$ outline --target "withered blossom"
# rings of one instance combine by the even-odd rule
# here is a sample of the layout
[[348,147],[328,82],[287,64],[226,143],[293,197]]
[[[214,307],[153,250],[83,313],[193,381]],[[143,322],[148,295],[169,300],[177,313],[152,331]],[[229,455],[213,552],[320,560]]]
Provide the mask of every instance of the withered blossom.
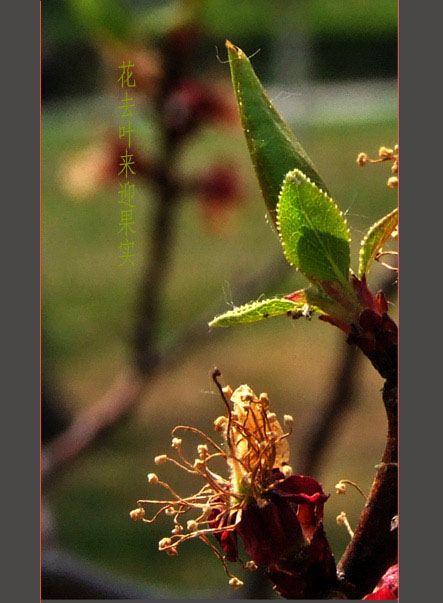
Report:
[[[159,541],[159,550],[175,556],[181,543],[194,538],[202,540],[222,562],[232,588],[239,588],[244,583],[231,573],[226,561],[239,561],[238,538],[242,541],[244,549],[251,559],[243,567],[252,570],[259,565],[266,567],[269,577],[275,582],[277,590],[285,597],[285,589],[291,589],[291,599],[294,592],[304,596],[309,590],[313,579],[320,588],[330,588],[336,579],[335,564],[322,528],[323,506],[328,498],[319,483],[311,477],[293,475],[289,462],[288,437],[292,432],[293,418],[289,415],[284,416],[285,431],[270,407],[268,394],[256,395],[248,385],[242,385],[233,392],[229,386],[222,388],[217,379],[220,374],[217,370],[212,374],[226,406],[226,414],[214,420],[214,430],[221,434],[224,440],[222,446],[194,426],[176,426],[172,432],[172,447],[177,453],[177,460],[165,454],[155,457],[156,465],[170,462],[187,472],[201,477],[204,483],[201,489],[192,496],[182,497],[153,473],[148,475],[149,483],[162,486],[171,494],[170,499],[138,500],[138,507],[142,512],[131,511],[132,519],[150,523],[163,513],[171,517],[173,522],[172,535]],[[197,447],[198,456],[191,463],[182,452],[182,439],[177,436],[185,431],[199,435],[204,442]],[[224,477],[210,469],[212,460],[220,457],[225,460],[229,471],[229,477]],[[149,519],[144,516],[145,505],[160,505],[160,509]],[[223,552],[216,547],[217,540]]]

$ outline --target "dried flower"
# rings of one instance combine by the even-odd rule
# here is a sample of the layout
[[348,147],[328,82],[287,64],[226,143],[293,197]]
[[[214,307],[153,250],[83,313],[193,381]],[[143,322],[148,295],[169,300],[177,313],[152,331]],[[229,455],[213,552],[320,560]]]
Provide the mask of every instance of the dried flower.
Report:
[[[162,455],[155,457],[155,464],[171,462],[188,473],[198,475],[205,482],[198,492],[192,496],[182,497],[154,474],[149,483],[161,485],[173,495],[172,500],[139,500],[138,505],[156,504],[162,506],[152,519],[143,520],[151,523],[162,513],[173,517],[174,525],[171,537],[163,538],[159,543],[159,549],[176,556],[178,547],[188,539],[197,538],[204,542],[222,562],[232,587],[239,588],[243,583],[229,571],[226,561],[238,561],[238,536],[242,540],[244,548],[252,559],[245,567],[252,570],[261,565],[272,567],[275,573],[279,561],[296,550],[308,548],[316,533],[316,539],[322,542],[321,530],[324,504],[328,497],[314,478],[292,474],[292,469],[289,465],[289,447],[287,439],[292,430],[293,420],[292,415],[285,415],[284,423],[290,430],[284,433],[275,413],[269,412],[269,398],[265,393],[258,397],[246,384],[233,391],[228,387],[222,388],[217,379],[220,374],[216,370],[213,376],[225,404],[228,415],[217,418],[214,424],[215,430],[223,434],[224,446],[219,445],[197,428],[181,425],[172,431],[173,447],[177,452],[178,460]],[[191,462],[186,459],[180,446],[173,443],[182,441],[176,435],[178,431],[187,431],[198,435],[205,441],[197,447],[199,458]],[[229,470],[229,477],[220,476],[210,468],[213,458],[224,459]],[[193,511],[196,516],[187,520],[185,533],[179,522],[183,514]],[[213,535],[223,550],[223,555],[210,540]],[[330,563],[322,544],[323,558]]]

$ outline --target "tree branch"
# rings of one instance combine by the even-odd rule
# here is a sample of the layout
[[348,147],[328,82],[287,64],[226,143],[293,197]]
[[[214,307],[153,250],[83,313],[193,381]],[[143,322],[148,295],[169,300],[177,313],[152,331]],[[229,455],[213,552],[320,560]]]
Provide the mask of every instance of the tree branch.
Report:
[[385,314],[379,321],[375,320],[373,331],[350,336],[349,343],[356,343],[382,376],[386,379],[383,389],[383,399],[388,421],[388,430],[386,447],[368,499],[353,538],[346,550],[338,566],[339,577],[351,583],[354,587],[354,596],[359,598],[372,591],[388,568],[397,561],[397,530],[391,530],[391,520],[397,515],[398,503],[398,408],[397,363],[398,348],[397,337],[397,325]]
[[351,582],[355,588],[354,596],[359,598],[372,591],[388,568],[397,561],[397,530],[391,530],[391,521],[397,513],[398,469],[398,427],[397,404],[397,383],[387,381],[383,389],[383,398],[388,417],[388,434],[386,447],[367,502],[352,540],[345,552],[338,566],[339,577]]
[[[105,395],[88,409],[74,418],[70,426],[42,450],[42,487],[48,488],[54,478],[80,456],[97,443],[102,436],[118,428],[142,400],[145,393],[155,377],[157,371],[173,366],[184,350],[189,354],[192,347],[199,344],[208,331],[207,322],[221,309],[219,300],[213,306],[176,338],[162,354],[158,353],[155,362],[146,363],[142,373],[137,366],[118,377],[115,383]],[[240,279],[233,287],[234,298],[243,299],[259,288],[266,288],[265,283],[270,287],[277,285],[287,273],[290,267],[280,254],[264,269],[246,280]],[[222,329],[215,332],[217,337],[225,336],[226,331]]]

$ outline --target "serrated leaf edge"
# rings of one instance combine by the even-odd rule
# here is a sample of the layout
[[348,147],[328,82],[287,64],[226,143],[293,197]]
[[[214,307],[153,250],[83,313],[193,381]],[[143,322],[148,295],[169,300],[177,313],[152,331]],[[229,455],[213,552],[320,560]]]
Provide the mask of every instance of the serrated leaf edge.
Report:
[[[374,260],[375,256],[377,252],[382,246],[386,242],[398,223],[398,216],[399,211],[398,207],[392,211],[376,222],[371,226],[364,237],[361,242],[359,253],[359,260],[358,277],[361,278],[364,274],[368,274],[370,265]],[[374,256],[366,262],[366,270],[363,271],[362,263],[365,244],[373,232],[382,225],[385,221],[388,222],[395,215],[397,219],[392,228],[379,242],[379,243],[372,255]]]
[[[268,298],[263,300],[258,300],[238,306],[227,312],[216,317],[209,323],[209,327],[220,326],[230,326],[213,324],[222,320],[232,318],[234,319],[244,312],[252,312],[259,306],[269,302],[278,301],[287,302],[285,303],[291,304],[294,310],[303,310],[307,307],[314,309],[311,305],[305,302],[294,302],[286,298],[276,297],[272,298]],[[267,317],[263,316],[263,320]],[[258,322],[260,320],[250,322]],[[288,308],[289,311],[292,308]],[[277,314],[273,316],[279,316]]]
[[[347,240],[350,245],[351,241],[351,236],[349,227],[346,218],[334,200],[305,174],[297,168],[292,169],[285,176],[280,190],[278,202],[276,208],[276,221],[277,231],[283,248],[284,254],[289,264],[294,267],[305,276],[308,280],[313,281],[312,277],[308,276],[308,274],[296,267],[290,260],[287,254],[286,247],[281,235],[280,226],[280,219],[279,215],[280,201],[284,186],[285,186],[287,179],[295,174],[300,174],[308,183],[312,185],[329,201],[335,206],[343,220],[346,228],[347,236]],[[350,290],[349,281],[340,279],[341,284],[345,285],[346,290]],[[337,269],[338,274],[342,274],[336,265],[335,262],[331,261]]]

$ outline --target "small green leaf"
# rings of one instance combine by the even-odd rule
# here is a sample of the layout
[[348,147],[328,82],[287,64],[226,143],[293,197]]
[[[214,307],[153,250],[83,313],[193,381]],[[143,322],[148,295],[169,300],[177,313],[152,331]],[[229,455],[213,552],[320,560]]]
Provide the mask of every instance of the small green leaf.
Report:
[[370,264],[374,261],[377,253],[386,241],[388,240],[398,223],[398,208],[397,208],[371,226],[361,243],[361,247],[359,257],[359,265],[358,274],[359,278],[368,273]]
[[342,213],[332,199],[299,170],[295,169],[286,175],[277,207],[278,227],[286,259],[317,286],[323,282],[338,282],[345,291],[350,292],[349,278],[350,256],[350,236],[348,226]]
[[274,298],[254,302],[243,305],[214,318],[209,324],[210,327],[221,326],[229,326],[235,324],[241,324],[255,322],[262,320],[266,318],[284,314],[290,311],[304,311],[310,308],[305,302],[297,303],[284,298]]
[[246,55],[227,40],[226,45],[228,53],[233,84],[236,96],[243,128],[251,157],[266,205],[272,219],[275,224],[276,218],[275,212],[282,181],[287,172],[297,167],[323,190],[327,190],[325,185],[296,137],[278,113],[267,96]]

